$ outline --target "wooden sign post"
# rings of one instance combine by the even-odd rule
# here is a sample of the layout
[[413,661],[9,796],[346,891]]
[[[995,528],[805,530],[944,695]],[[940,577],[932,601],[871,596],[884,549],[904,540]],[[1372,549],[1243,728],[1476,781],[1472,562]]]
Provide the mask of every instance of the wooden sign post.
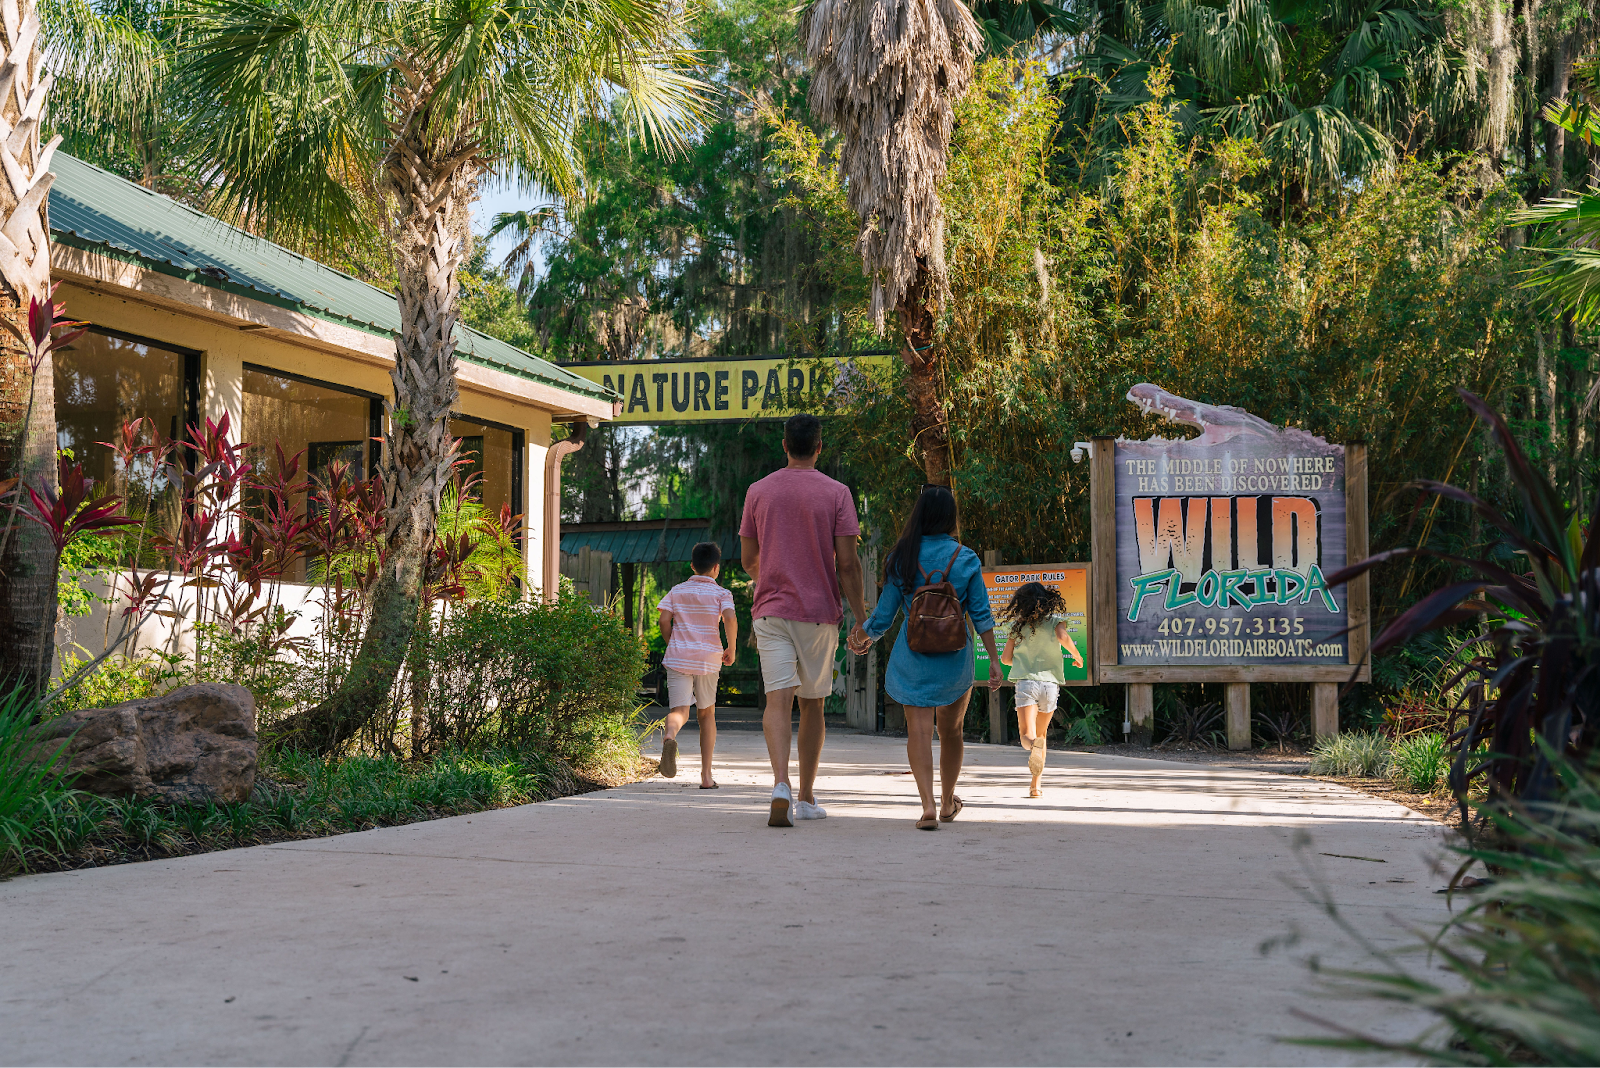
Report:
[[1250,684],[1255,681],[1312,683],[1313,729],[1318,738],[1337,733],[1337,687],[1353,678],[1370,680],[1368,577],[1329,589],[1324,576],[1367,556],[1366,455],[1364,444],[1332,445],[1300,429],[1275,427],[1238,409],[1195,403],[1142,383],[1128,397],[1145,409],[1205,431],[1194,439],[1094,440],[1091,473],[1091,520],[1094,650],[1098,681],[1126,683],[1128,715],[1136,738],[1148,742],[1153,728],[1153,684],[1160,682],[1224,683],[1229,749],[1250,746]]

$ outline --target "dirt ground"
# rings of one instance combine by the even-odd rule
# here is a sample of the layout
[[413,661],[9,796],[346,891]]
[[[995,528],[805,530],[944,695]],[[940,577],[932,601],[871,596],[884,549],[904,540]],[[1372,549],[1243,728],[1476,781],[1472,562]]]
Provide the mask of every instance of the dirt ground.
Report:
[[1459,827],[1460,815],[1454,800],[1446,795],[1414,793],[1398,788],[1389,779],[1310,775],[1308,755],[1300,752],[1280,752],[1277,748],[1243,751],[1155,748],[1131,744],[1115,744],[1094,747],[1072,746],[1074,750],[1112,755],[1208,764],[1293,775],[1303,775],[1323,781],[1342,785],[1369,795],[1400,804],[1422,815],[1448,826]]

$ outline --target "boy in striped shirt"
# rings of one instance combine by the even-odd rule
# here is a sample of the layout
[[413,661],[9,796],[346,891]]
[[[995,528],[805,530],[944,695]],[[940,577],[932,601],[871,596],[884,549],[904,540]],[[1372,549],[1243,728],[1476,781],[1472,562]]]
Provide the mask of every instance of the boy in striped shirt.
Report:
[[[730,591],[716,582],[720,572],[720,548],[716,542],[701,542],[692,549],[691,563],[695,574],[669,591],[658,604],[660,628],[667,647],[662,663],[667,673],[670,710],[666,718],[660,770],[664,777],[675,778],[678,748],[676,736],[687,720],[691,702],[697,707],[702,767],[701,789],[715,789],[718,785],[711,776],[715,737],[715,701],[720,667],[734,663],[738,626]],[[718,631],[719,620],[726,632],[726,647]]]

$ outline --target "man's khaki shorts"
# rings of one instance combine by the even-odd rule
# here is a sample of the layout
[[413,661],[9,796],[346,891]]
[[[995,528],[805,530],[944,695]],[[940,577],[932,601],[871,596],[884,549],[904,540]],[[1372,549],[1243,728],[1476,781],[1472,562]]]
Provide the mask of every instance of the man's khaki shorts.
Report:
[[715,707],[719,676],[719,671],[698,675],[682,674],[670,667],[666,669],[669,700],[669,708],[685,707],[693,703],[700,711],[707,711]]
[[774,617],[763,617],[755,620],[753,626],[760,658],[763,681],[767,691],[797,687],[800,698],[821,698],[831,695],[835,652],[838,642],[838,625],[795,621]]

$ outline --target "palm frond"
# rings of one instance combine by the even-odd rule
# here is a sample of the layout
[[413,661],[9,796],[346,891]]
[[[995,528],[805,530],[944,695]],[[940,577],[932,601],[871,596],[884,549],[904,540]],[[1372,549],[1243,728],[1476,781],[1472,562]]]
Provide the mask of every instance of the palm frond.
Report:
[[1600,321],[1600,190],[1574,198],[1546,200],[1519,213],[1513,218],[1512,223],[1540,226],[1541,232],[1527,248],[1541,258],[1541,263],[1527,272],[1522,287],[1537,290],[1541,299],[1572,314],[1578,325],[1587,326]]

